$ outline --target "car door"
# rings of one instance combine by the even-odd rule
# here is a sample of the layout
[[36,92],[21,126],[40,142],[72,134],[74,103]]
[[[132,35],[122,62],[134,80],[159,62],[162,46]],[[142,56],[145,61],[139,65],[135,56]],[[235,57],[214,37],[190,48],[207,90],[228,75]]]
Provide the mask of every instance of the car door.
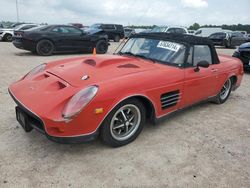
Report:
[[[211,96],[215,95],[216,91],[217,81],[216,82],[217,74],[217,65],[212,63],[211,51],[210,47],[206,45],[195,45],[190,48],[190,50],[189,55],[187,61],[187,65],[184,69],[184,89],[182,101],[182,106],[187,106],[197,102],[205,99]],[[206,61],[209,63],[209,67],[207,68],[200,67],[196,67],[197,63],[201,61]]]
[[84,43],[84,41],[83,32],[79,29],[69,26],[58,26],[54,28],[53,27],[52,31],[54,34],[54,36],[53,37],[56,44],[57,49],[62,50],[67,50],[71,51],[72,50],[76,50],[81,49]]
[[69,43],[71,44],[72,48],[80,50],[85,50],[92,49],[92,45],[93,45],[90,39],[90,36],[85,33],[81,30],[77,28],[73,27],[67,26],[67,28],[69,32]]

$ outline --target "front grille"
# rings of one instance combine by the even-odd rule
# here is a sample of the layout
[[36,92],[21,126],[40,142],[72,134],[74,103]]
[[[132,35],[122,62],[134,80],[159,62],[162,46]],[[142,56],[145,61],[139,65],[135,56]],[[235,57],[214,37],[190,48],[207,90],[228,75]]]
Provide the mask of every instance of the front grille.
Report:
[[40,132],[44,134],[45,132],[43,121],[36,115],[29,110],[16,99],[14,95],[10,92],[10,89],[9,92],[11,96],[17,105],[20,110],[28,117],[28,121],[30,125],[31,126]]
[[24,113],[27,115],[29,124],[34,128],[40,132],[44,134],[45,132],[43,124],[41,120],[35,116],[31,116],[30,114]]
[[162,109],[166,109],[176,105],[179,101],[180,97],[180,93],[179,90],[177,90],[175,91],[169,92],[161,95],[161,105]]

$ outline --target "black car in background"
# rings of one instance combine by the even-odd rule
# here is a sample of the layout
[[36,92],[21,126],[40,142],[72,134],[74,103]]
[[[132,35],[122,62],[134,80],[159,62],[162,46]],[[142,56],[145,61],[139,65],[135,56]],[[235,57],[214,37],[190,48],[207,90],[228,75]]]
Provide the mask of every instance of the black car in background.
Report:
[[223,32],[219,32],[211,34],[208,38],[212,41],[214,45],[221,46],[226,46],[226,42],[228,41],[226,41],[229,37],[229,33]]
[[104,33],[108,35],[108,39],[110,40],[114,40],[115,42],[119,42],[120,40],[120,39],[124,38],[124,29],[122,25],[114,24],[94,24],[84,31],[91,33]]
[[73,26],[65,25],[47,25],[24,31],[15,31],[14,36],[13,43],[15,47],[33,52],[43,56],[51,55],[55,52],[62,51],[87,52],[91,52],[95,47],[97,53],[102,54],[106,53],[108,49],[108,39],[107,35],[103,34],[88,34],[80,29]]
[[250,37],[240,32],[219,32],[211,34],[208,38],[215,44],[213,45],[225,46],[227,48],[238,46],[244,43],[249,42],[250,42]]
[[246,70],[250,71],[250,42],[246,43],[245,43],[239,46],[236,50],[233,55],[233,57],[237,57],[238,58],[242,61],[244,68],[244,70]]

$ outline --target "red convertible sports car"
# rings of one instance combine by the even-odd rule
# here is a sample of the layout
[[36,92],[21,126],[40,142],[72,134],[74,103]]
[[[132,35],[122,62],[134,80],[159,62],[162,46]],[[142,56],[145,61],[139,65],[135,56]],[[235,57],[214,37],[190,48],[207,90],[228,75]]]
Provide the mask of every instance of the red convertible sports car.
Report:
[[155,122],[166,115],[204,100],[212,101],[219,104],[224,103],[230,95],[231,90],[235,90],[240,85],[243,74],[243,67],[241,61],[235,58],[222,55],[218,56],[212,43],[207,39],[188,35],[160,33],[133,34],[118,53],[113,55],[92,55],[62,60],[40,65],[32,70],[19,80],[9,87],[9,93],[17,104],[16,111],[17,120],[27,132],[35,129],[44,134],[51,140],[62,143],[74,143],[92,140],[100,135],[103,141],[109,145],[116,147],[130,143],[139,135],[146,121]]

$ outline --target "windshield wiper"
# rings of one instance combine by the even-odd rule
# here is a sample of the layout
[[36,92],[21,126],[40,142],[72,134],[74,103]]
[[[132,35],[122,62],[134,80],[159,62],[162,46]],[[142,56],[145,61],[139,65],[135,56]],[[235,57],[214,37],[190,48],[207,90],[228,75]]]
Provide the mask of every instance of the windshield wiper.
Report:
[[131,52],[118,52],[119,55],[127,55],[141,58],[150,60],[154,63],[156,63],[157,60],[156,60],[152,58],[147,57],[143,55],[137,54],[135,54]]
[[134,54],[134,56],[141,58],[150,60],[154,63],[156,63],[157,60],[154,59],[149,57],[143,56],[145,55]]
[[123,55],[127,55],[134,56],[136,55],[131,52],[119,52],[116,54]]

